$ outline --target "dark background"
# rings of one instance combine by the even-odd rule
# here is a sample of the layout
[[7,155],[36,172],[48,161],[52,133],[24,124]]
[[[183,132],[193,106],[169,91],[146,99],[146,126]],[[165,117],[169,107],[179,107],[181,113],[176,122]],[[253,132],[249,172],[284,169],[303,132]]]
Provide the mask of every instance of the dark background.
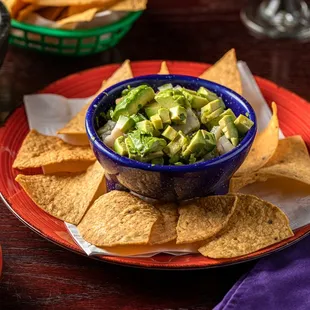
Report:
[[[309,100],[310,96],[310,57],[309,50],[310,44],[284,40],[277,41],[257,39],[249,35],[239,19],[239,12],[245,1],[237,0],[150,0],[148,9],[117,47],[98,55],[81,58],[64,58],[11,48],[0,71],[0,118],[4,119],[13,108],[20,103],[23,95],[37,91],[52,82],[69,74],[93,67],[115,62],[120,62],[127,58],[133,60],[158,59],[195,61],[213,63],[223,54],[232,47],[236,48],[238,58],[247,62],[253,73],[269,79]],[[253,266],[253,262],[237,266],[207,271],[152,271],[127,268],[97,262],[66,251],[38,236],[21,223],[0,202],[0,243],[3,247],[4,261],[3,275],[0,284],[0,309],[161,309],[212,309],[221,299],[238,278]]]

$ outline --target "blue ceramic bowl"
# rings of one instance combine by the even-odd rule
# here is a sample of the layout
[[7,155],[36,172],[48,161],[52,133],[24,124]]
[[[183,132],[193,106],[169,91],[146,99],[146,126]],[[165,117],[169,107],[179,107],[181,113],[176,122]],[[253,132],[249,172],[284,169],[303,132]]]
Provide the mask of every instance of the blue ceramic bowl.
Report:
[[[253,142],[256,131],[256,119],[254,111],[247,101],[235,92],[221,85],[194,77],[179,75],[148,75],[127,80],[112,86],[96,97],[88,109],[86,117],[86,130],[92,148],[98,160],[105,169],[108,187],[109,190],[126,188],[140,195],[165,201],[171,201],[189,199],[194,197],[227,193],[230,178],[243,162]],[[204,162],[181,166],[167,165],[153,165],[136,161],[119,155],[105,145],[97,134],[97,130],[104,124],[100,122],[100,112],[107,112],[110,107],[115,105],[115,101],[121,94],[122,90],[128,86],[135,87],[141,84],[147,84],[155,89],[166,83],[182,86],[189,89],[196,90],[201,86],[208,88],[222,98],[227,108],[231,108],[236,115],[248,113],[249,117],[255,124],[241,142],[234,150],[218,157]]]

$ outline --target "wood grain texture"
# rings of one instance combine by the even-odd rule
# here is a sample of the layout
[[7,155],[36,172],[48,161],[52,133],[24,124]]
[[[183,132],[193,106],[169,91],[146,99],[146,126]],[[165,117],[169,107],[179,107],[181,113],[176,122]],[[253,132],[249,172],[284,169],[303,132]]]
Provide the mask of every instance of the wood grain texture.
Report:
[[[114,62],[120,62],[127,58],[134,60],[151,59],[169,59],[208,62],[212,63],[231,47],[236,47],[238,58],[247,62],[253,73],[271,80],[310,100],[309,78],[310,74],[308,69],[310,64],[309,43],[300,43],[283,40],[279,41],[261,40],[251,37],[239,20],[239,10],[244,1],[220,1],[194,0],[179,1],[152,0],[149,7],[130,32],[117,47],[98,55],[78,59],[74,58],[63,58],[10,48],[0,74],[0,118],[3,118],[21,102],[22,95],[35,92],[55,80],[75,72],[92,67]],[[239,277],[251,267],[252,263],[222,269],[205,271],[152,271],[121,267],[98,262],[66,251],[40,237],[22,224],[4,205],[0,202],[0,239],[4,260],[2,277],[0,283],[0,309],[158,309],[212,309]]]

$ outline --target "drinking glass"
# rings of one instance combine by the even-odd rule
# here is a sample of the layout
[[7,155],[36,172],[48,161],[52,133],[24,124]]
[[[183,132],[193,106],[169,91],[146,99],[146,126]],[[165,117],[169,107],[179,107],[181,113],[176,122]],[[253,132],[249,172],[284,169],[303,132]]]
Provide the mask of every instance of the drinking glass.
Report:
[[309,4],[304,0],[250,0],[246,5],[241,12],[241,19],[248,29],[254,34],[258,36],[262,36],[274,38],[293,38],[302,40],[306,40],[310,38],[310,13]]

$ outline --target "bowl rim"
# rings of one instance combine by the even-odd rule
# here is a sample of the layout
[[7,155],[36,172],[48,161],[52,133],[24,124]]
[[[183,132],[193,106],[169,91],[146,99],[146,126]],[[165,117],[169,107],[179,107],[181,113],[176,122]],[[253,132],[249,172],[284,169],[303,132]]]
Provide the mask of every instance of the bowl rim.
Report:
[[[150,75],[144,75],[125,80],[111,86],[99,94],[91,103],[87,111],[85,121],[86,132],[91,145],[110,159],[123,166],[144,170],[159,172],[192,172],[209,168],[230,160],[239,155],[253,143],[257,129],[256,115],[251,105],[241,95],[226,87],[217,83],[191,76],[174,74],[167,74],[163,75],[155,74]],[[149,163],[140,162],[118,154],[104,144],[96,132],[94,124],[95,116],[96,112],[101,100],[111,92],[113,92],[122,87],[138,82],[147,84],[149,82],[156,79],[163,80],[163,83],[175,80],[184,80],[184,82],[196,83],[207,88],[217,88],[220,93],[225,93],[231,96],[231,98],[244,106],[249,114],[249,118],[254,122],[254,124],[243,140],[239,144],[236,148],[229,152],[209,160],[197,163],[178,166],[172,165],[156,165]]]

